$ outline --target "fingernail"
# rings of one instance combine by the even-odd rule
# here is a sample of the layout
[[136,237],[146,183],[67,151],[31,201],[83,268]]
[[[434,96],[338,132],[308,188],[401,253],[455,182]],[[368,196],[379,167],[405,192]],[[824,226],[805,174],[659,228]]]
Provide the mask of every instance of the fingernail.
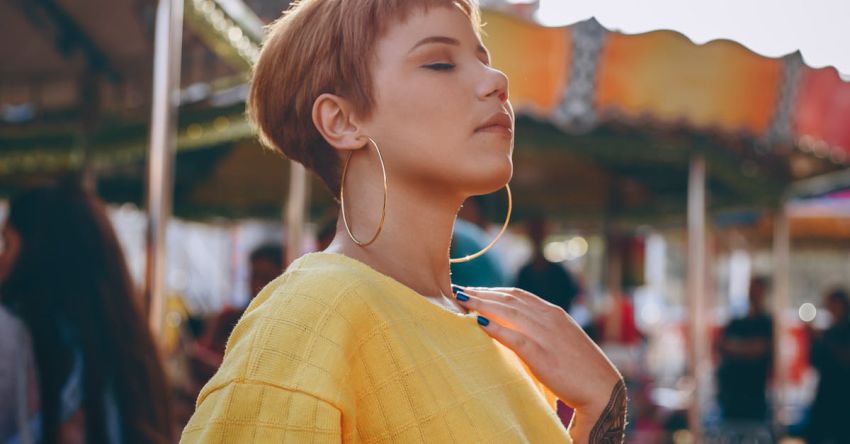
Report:
[[490,324],[490,320],[485,317],[479,315],[477,319],[478,324],[485,327]]
[[464,302],[469,300],[469,296],[462,292],[457,292],[456,295],[457,300]]
[[455,293],[462,291],[463,287],[459,286],[460,285],[451,284],[452,291]]

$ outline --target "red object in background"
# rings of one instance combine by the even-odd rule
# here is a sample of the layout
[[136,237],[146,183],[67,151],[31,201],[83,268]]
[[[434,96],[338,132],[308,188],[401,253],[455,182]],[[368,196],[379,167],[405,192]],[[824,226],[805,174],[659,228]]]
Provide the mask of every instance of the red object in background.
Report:
[[627,287],[633,287],[640,286],[645,284],[645,237],[630,237],[624,242],[623,255],[623,285]]
[[850,156],[850,124],[847,119],[850,114],[850,83],[842,81],[835,70],[831,68],[817,69],[805,68],[799,87],[797,103],[794,109],[792,126],[798,137],[807,137],[817,141],[822,141],[831,147],[840,149]]
[[[598,335],[604,342],[626,345],[635,345],[639,344],[643,337],[642,333],[638,330],[635,319],[634,308],[629,298],[621,295],[615,298],[616,307],[612,308],[612,312],[610,312],[597,321]],[[612,316],[614,310],[618,310],[618,316]],[[619,324],[611,325],[611,323],[619,320]]]
[[803,377],[810,366],[810,339],[809,334],[804,324],[799,324],[793,326],[788,329],[786,339],[792,340],[796,346],[790,349],[795,352],[788,364],[788,371],[787,373],[788,381],[793,384],[798,384],[802,383]]
[[570,424],[575,411],[575,410],[565,404],[561,401],[557,399],[557,414],[563,425],[568,428]]

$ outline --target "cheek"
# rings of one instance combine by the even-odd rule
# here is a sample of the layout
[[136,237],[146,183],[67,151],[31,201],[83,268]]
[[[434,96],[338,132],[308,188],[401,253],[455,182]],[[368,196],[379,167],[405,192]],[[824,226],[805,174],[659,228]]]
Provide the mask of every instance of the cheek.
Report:
[[461,82],[434,82],[405,83],[384,83],[376,95],[375,129],[382,140],[382,150],[394,169],[390,174],[424,181],[462,184],[468,191],[481,194],[497,190],[509,180],[512,174],[512,165],[510,157],[510,142],[491,136],[475,135],[474,96]]
[[432,94],[414,89],[405,93],[387,94],[380,105],[382,109],[376,120],[381,143],[393,152],[387,155],[394,163],[401,163],[411,168],[422,167],[428,164],[437,164],[462,150],[466,141],[462,131],[466,123],[460,120],[459,106],[440,99],[440,94]]
[[412,87],[393,95],[396,97],[389,102],[387,108],[391,112],[387,113],[392,126],[391,130],[401,133],[407,136],[409,142],[418,145],[446,143],[458,144],[460,140],[451,140],[460,137],[460,130],[465,124],[465,120],[461,120],[467,107],[458,100],[445,92],[436,89]]

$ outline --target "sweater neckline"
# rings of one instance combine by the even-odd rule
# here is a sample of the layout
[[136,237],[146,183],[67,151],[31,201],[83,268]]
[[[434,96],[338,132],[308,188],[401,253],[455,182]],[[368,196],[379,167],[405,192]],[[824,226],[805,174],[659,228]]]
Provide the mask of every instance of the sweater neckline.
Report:
[[391,285],[408,294],[409,297],[402,297],[401,299],[415,305],[424,306],[428,307],[426,309],[437,315],[444,316],[448,315],[452,318],[457,318],[476,322],[477,312],[471,310],[465,314],[452,311],[428,301],[426,296],[419,293],[415,290],[394,278],[379,271],[364,262],[341,253],[319,251],[305,254],[300,260],[311,258],[325,258],[345,263],[360,269]]

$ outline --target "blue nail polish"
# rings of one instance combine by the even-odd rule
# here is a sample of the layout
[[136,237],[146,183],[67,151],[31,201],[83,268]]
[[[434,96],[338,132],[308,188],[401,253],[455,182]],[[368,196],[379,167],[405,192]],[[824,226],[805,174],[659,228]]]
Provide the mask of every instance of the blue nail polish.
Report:
[[452,291],[455,293],[462,291],[462,287],[458,285],[452,284],[451,285]]
[[477,319],[478,324],[485,327],[490,324],[490,320],[485,317],[479,315]]
[[469,300],[469,296],[462,292],[458,292],[456,295],[457,300],[464,302]]

